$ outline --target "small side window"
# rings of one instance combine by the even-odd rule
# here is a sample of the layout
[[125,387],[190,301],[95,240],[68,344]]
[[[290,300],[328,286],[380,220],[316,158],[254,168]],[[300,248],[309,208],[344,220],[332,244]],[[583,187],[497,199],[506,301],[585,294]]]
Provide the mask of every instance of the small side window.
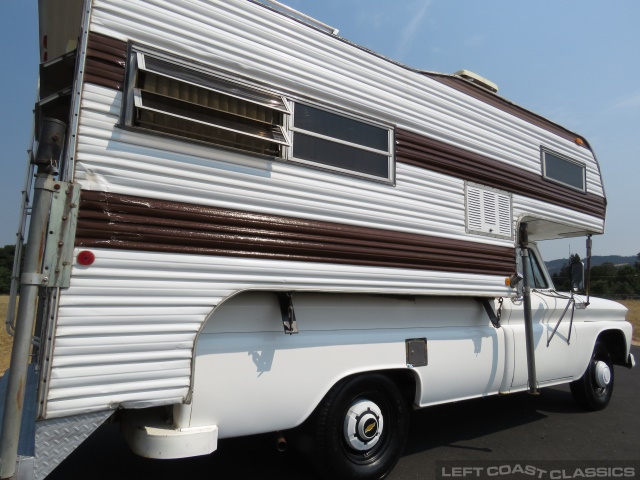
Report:
[[585,165],[575,161],[543,149],[542,152],[542,165],[544,178],[563,185],[573,188],[582,192],[586,192]]
[[221,78],[205,71],[132,49],[128,66],[127,97],[124,125],[161,133],[168,136],[192,140],[272,156],[283,157],[283,147],[290,145],[284,129],[285,116],[289,114],[288,106],[282,97]]
[[293,134],[291,159],[344,172],[372,178],[393,181],[393,129],[366,122],[301,103],[295,103],[292,129]]

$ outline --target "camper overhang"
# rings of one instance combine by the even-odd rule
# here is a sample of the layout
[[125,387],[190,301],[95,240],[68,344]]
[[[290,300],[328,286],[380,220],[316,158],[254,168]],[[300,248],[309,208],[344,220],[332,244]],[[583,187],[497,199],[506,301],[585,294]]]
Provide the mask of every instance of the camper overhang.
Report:
[[567,224],[541,217],[527,215],[522,217],[518,223],[528,223],[529,239],[536,242],[540,241],[584,236],[605,233],[602,231],[594,231],[580,228],[574,224]]
[[44,0],[39,0],[38,4],[39,18],[39,35],[40,61],[43,63],[62,56],[76,49],[78,38],[80,34],[83,0],[59,0],[55,2]]

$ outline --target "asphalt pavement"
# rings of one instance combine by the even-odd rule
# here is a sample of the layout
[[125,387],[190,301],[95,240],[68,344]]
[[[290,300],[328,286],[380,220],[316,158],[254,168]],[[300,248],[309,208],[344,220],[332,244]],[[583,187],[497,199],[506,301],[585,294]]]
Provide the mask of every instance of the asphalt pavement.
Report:
[[[410,437],[405,452],[395,469],[387,478],[391,480],[434,480],[444,478],[477,478],[479,473],[502,473],[518,468],[532,470],[522,478],[555,478],[550,473],[563,471],[561,478],[589,477],[590,471],[582,468],[601,467],[623,478],[640,478],[640,416],[638,412],[638,396],[640,392],[640,366],[632,370],[616,366],[614,395],[609,406],[601,412],[586,412],[575,403],[567,386],[545,388],[537,396],[521,393],[466,401],[433,407],[413,412]],[[216,452],[209,456],[178,460],[151,460],[138,457],[130,452],[120,436],[117,425],[105,425],[90,437],[47,478],[52,480],[151,479],[155,480],[182,479],[240,480],[248,479],[315,480],[315,476],[303,457],[290,450],[284,453],[276,452],[274,435],[264,435],[220,441]],[[640,360],[640,347],[631,347],[636,359]],[[628,475],[632,470],[614,470],[632,465],[635,476]]]

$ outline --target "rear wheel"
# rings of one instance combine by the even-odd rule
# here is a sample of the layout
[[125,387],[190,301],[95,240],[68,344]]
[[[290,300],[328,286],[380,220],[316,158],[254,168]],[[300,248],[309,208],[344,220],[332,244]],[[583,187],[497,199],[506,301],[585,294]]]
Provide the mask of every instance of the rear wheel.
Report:
[[381,374],[369,374],[346,379],[334,386],[326,396],[316,412],[312,423],[316,461],[319,472],[327,478],[346,478],[364,480],[382,479],[391,471],[397,462],[405,446],[408,433],[408,404],[393,381]]
[[614,369],[610,354],[605,344],[598,340],[595,345],[593,353],[588,365],[582,377],[570,384],[571,391],[576,401],[585,409],[594,411],[604,409],[608,404],[612,396],[614,384]]

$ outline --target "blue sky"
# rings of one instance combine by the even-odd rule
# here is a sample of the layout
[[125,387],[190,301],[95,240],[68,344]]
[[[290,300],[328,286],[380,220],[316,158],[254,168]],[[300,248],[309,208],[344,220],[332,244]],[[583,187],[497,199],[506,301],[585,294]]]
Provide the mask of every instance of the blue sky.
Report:
[[[594,255],[636,255],[640,250],[640,63],[640,0],[597,1],[593,0],[538,0],[534,2],[497,0],[282,0],[287,4],[340,30],[341,36],[410,66],[426,70],[451,73],[464,68],[488,78],[499,85],[501,95],[586,137],[594,148],[600,162],[608,200],[606,235],[594,237]],[[0,180],[0,246],[15,242],[20,196],[32,124],[32,112],[37,83],[38,60],[37,1],[5,0],[0,32],[5,55],[3,72],[0,76],[2,163],[4,167]],[[566,257],[569,250],[584,255],[584,239],[542,243],[541,247],[547,260]]]

